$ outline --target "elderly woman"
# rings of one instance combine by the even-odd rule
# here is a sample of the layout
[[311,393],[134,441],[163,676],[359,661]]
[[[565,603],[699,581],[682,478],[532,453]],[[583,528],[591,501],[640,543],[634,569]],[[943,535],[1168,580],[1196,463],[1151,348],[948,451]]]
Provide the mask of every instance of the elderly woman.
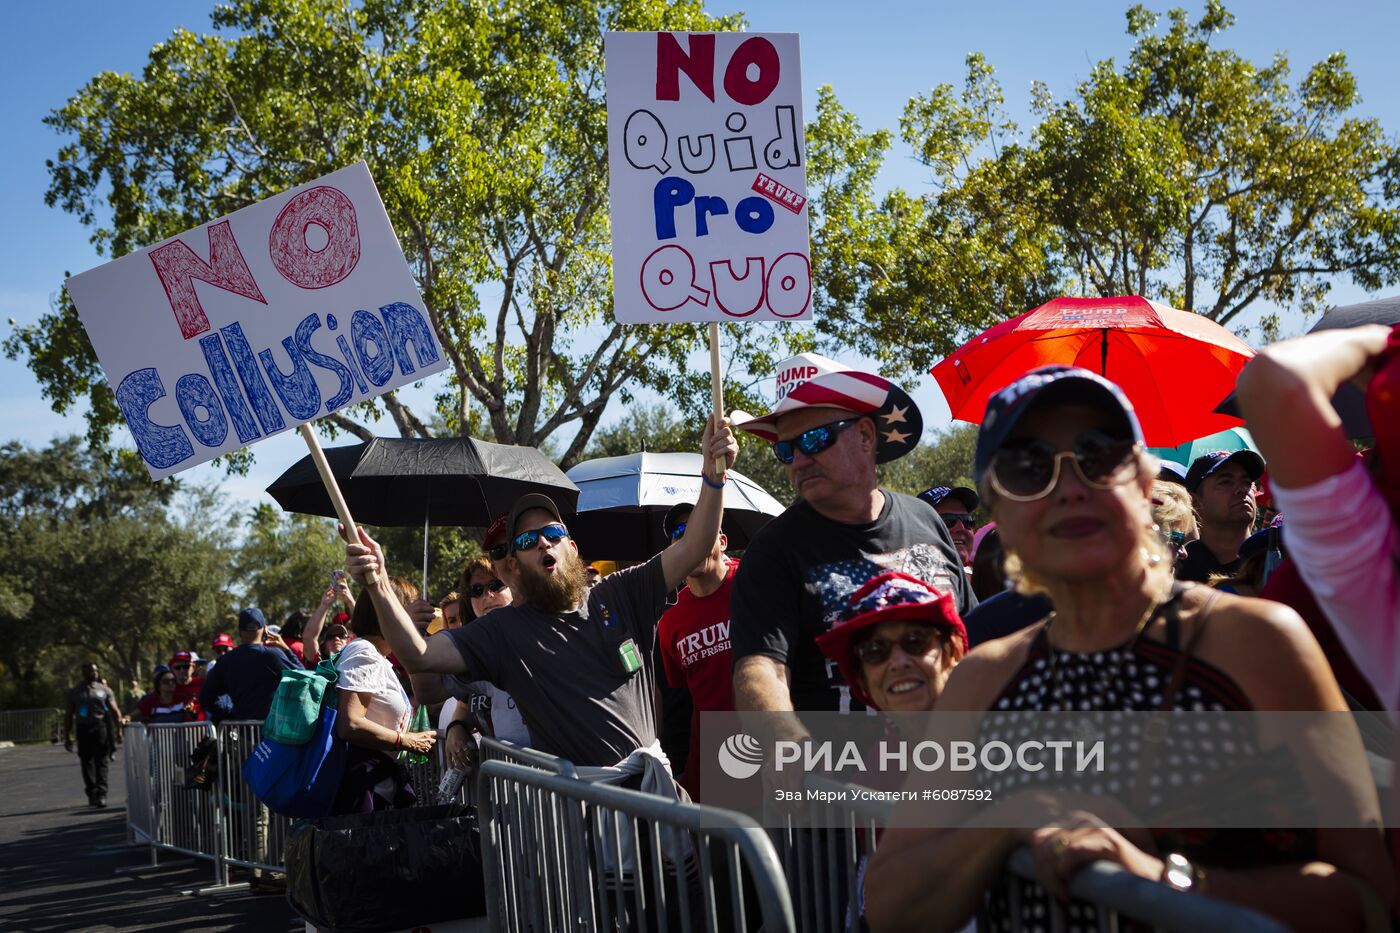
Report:
[[1185,545],[1198,537],[1198,527],[1190,495],[1182,484],[1158,479],[1153,482],[1151,490],[1152,517],[1173,561],[1179,561],[1185,557]]
[[[980,491],[997,522],[1018,588],[1045,590],[1056,609],[1044,623],[978,647],[953,671],[939,701],[938,711],[1037,710],[1346,710],[1326,660],[1297,616],[1284,606],[1172,583],[1171,563],[1151,518],[1150,493],[1158,465],[1144,450],[1137,418],[1118,387],[1084,370],[1049,366],[1026,375],[991,398],[979,437],[975,465]],[[1069,878],[1086,863],[1110,859],[1140,877],[1247,905],[1303,929],[1362,929],[1383,916],[1391,896],[1390,870],[1379,830],[1325,830],[1274,837],[1238,829],[1229,858],[1209,845],[1190,854],[1158,847],[1152,834],[1111,828],[1121,806],[1089,798],[1097,814],[1075,808],[1038,829],[1017,829],[1020,803],[1045,796],[1010,782],[1032,780],[1046,787],[1062,777],[1049,769],[979,776],[997,803],[961,829],[890,829],[872,862],[866,888],[868,917],[874,931],[958,929],[980,906],[991,930],[1030,918],[1048,928],[1051,895],[1065,899]],[[1220,756],[1202,755],[1197,769],[1174,772],[1167,758],[1145,775],[1154,792],[1178,781],[1196,787]],[[1031,846],[1039,883],[1022,882],[1004,873],[1004,861],[1020,846]],[[1380,824],[1373,786],[1354,780],[1345,787],[1361,816]],[[1068,918],[1068,929],[1097,929],[1098,918],[1092,905],[1078,905]],[[1288,739],[1260,733],[1259,752]],[[1019,896],[1022,917],[1009,916]]]
[[[337,815],[411,806],[417,797],[398,758],[403,751],[427,753],[437,740],[435,731],[409,732],[411,704],[387,657],[389,651],[372,601],[364,599],[357,603],[351,619],[351,629],[357,637],[342,648],[337,659],[339,711],[336,734],[351,744],[347,764],[331,813]],[[415,586],[397,576],[390,581],[397,598],[405,605],[418,596]]]
[[819,648],[837,663],[854,694],[867,706],[882,711],[915,712],[932,710],[952,670],[967,651],[967,633],[950,595],[937,592],[918,578],[893,571],[874,577],[852,595],[844,615],[831,630],[815,639]]

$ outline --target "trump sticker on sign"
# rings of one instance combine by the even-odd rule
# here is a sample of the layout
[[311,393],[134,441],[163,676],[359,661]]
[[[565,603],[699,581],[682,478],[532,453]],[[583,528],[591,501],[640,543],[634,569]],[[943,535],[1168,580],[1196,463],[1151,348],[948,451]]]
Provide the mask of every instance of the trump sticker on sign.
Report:
[[605,37],[615,315],[623,323],[801,320],[811,318],[811,280],[798,36],[794,34],[611,32]]
[[67,287],[142,458],[156,480],[427,376],[447,366],[413,278],[365,163],[359,163],[67,280]]

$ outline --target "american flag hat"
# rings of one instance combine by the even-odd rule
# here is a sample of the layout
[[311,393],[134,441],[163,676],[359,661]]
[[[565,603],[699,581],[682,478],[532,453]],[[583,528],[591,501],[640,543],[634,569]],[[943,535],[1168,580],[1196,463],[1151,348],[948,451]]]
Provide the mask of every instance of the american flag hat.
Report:
[[875,421],[878,440],[876,462],[886,462],[901,457],[916,446],[922,433],[922,418],[917,406],[903,389],[879,375],[858,371],[816,353],[802,353],[779,364],[776,377],[778,402],[768,415],[756,418],[740,411],[734,412],[735,427],[771,442],[779,440],[776,423],[781,416],[809,407],[831,407],[849,411],[856,415],[870,415]]

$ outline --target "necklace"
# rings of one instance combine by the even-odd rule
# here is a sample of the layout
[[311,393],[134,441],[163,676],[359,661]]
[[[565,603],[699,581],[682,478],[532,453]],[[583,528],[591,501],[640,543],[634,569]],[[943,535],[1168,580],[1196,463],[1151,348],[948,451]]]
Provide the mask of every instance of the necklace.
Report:
[[[1126,644],[1114,652],[1114,663],[1111,673],[1103,679],[1105,684],[1115,683],[1118,679],[1126,656],[1131,654],[1136,643],[1149,623],[1164,603],[1155,598],[1136,626],[1131,637]],[[1052,610],[1045,621],[1043,631],[1047,652],[1047,665],[1051,683],[1052,699],[1064,705],[1061,695],[1059,672],[1055,662],[1056,649],[1050,639],[1051,628],[1057,617],[1056,611]]]

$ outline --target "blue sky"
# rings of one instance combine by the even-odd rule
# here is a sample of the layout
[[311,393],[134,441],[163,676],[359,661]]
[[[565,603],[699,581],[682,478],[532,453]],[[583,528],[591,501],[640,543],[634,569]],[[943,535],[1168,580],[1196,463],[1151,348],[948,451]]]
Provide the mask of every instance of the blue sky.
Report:
[[[940,82],[960,84],[967,52],[984,51],[1006,89],[1009,110],[1026,127],[1029,86],[1035,79],[1046,81],[1057,98],[1068,96],[1100,58],[1125,56],[1131,44],[1123,29],[1127,2],[1034,2],[1011,0],[996,3],[799,0],[757,0],[711,10],[744,9],[754,31],[795,31],[801,34],[804,94],[810,110],[818,86],[829,83],[866,128],[894,128],[907,98]],[[9,334],[8,318],[27,324],[42,314],[66,273],[82,271],[101,262],[88,242],[89,233],[76,219],[42,203],[47,184],[46,163],[61,142],[40,120],[94,75],[103,70],[140,71],[150,49],[178,26],[206,31],[212,3],[201,0],[50,0],[6,5],[2,13],[11,39],[0,65],[0,124],[6,135],[0,150],[0,201],[8,221],[0,227],[0,334]],[[1221,40],[1259,63],[1286,51],[1297,75],[1333,51],[1345,51],[1364,98],[1360,113],[1378,118],[1393,136],[1400,131],[1400,56],[1394,55],[1393,38],[1400,35],[1400,4],[1380,0],[1321,3],[1292,0],[1253,0],[1229,4],[1239,21]],[[0,437],[42,446],[53,437],[83,430],[80,417],[54,414],[24,364],[0,359]],[[237,500],[258,502],[263,486],[305,451],[293,433],[257,445],[258,466],[250,477],[224,479],[221,472],[205,466],[183,475],[196,482],[219,483]],[[895,149],[880,182],[922,191],[926,174],[905,149]],[[947,423],[947,410],[928,376],[911,388],[931,427]],[[1340,304],[1369,297],[1343,280],[1334,287],[1333,300]],[[1197,16],[1200,2],[1183,4]]]

